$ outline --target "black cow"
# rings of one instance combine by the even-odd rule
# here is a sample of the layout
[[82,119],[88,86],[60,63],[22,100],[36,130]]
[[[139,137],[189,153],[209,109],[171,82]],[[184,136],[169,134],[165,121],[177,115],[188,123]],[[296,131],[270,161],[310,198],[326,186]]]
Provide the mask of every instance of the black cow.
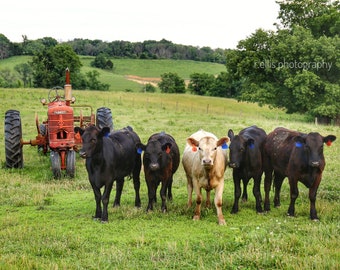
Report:
[[247,190],[247,186],[250,179],[254,178],[253,194],[256,199],[256,212],[263,212],[262,207],[262,199],[260,189],[261,179],[263,171],[262,164],[262,156],[263,144],[266,137],[266,132],[262,129],[255,126],[251,126],[240,131],[239,134],[235,136],[233,130],[228,130],[228,136],[231,141],[230,145],[229,160],[230,160],[229,165],[233,170],[234,192],[234,202],[231,213],[237,213],[239,210],[238,202],[241,195],[241,179],[243,183],[243,189],[242,198],[244,202],[248,199]]
[[161,186],[160,194],[162,201],[161,211],[165,212],[167,211],[166,202],[166,194],[169,200],[172,200],[172,190],[173,174],[177,171],[180,160],[180,156],[179,149],[174,139],[171,135],[161,132],[152,135],[148,140],[147,144],[138,143],[136,146],[139,152],[142,150],[144,151],[143,162],[145,177],[148,189],[148,196],[149,200],[147,208],[147,211],[153,210],[153,203],[156,202],[156,192],[159,184],[162,183]]
[[265,197],[264,207],[265,211],[270,211],[269,193],[272,183],[272,176],[274,171],[274,185],[275,189],[274,206],[276,207],[280,206],[280,192],[283,180],[287,176],[289,180],[290,188],[290,203],[288,211],[288,216],[294,216],[295,212],[295,202],[299,194],[298,187],[298,181],[300,181],[309,189],[310,209],[310,218],[313,220],[318,220],[317,212],[315,208],[315,204],[318,187],[321,181],[322,175],[325,165],[325,161],[323,151],[323,143],[329,145],[337,138],[333,135],[323,136],[316,132],[306,134],[286,129],[280,127],[268,134],[264,146]]
[[[95,196],[96,206],[96,210],[94,218],[100,219],[104,222],[108,221],[108,213],[107,209],[112,188],[114,181],[116,181],[116,194],[113,206],[119,206],[122,191],[124,183],[124,177],[132,175],[135,192],[135,207],[141,207],[140,194],[139,196],[140,184],[141,156],[135,150],[135,145],[140,142],[139,136],[129,127],[110,133],[110,129],[106,127],[100,129],[94,126],[90,126],[83,131],[81,131],[83,144],[82,148],[79,152],[80,156],[86,159],[86,167],[91,185]],[[104,191],[101,195],[101,189],[104,185]],[[101,200],[103,204],[103,211],[101,207]]]

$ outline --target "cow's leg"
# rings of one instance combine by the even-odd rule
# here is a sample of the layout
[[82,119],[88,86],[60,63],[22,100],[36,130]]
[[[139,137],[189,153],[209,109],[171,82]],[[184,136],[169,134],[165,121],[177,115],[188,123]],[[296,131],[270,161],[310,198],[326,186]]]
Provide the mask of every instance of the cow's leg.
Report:
[[211,207],[211,199],[210,194],[211,194],[210,190],[206,190],[206,207],[209,208]]
[[148,212],[149,210],[153,210],[153,203],[155,202],[156,198],[156,192],[157,186],[153,183],[151,182],[153,181],[147,181],[148,193],[148,205],[146,211]]
[[163,179],[161,186],[160,192],[160,196],[162,201],[162,204],[161,209],[164,214],[167,210],[166,201],[166,194],[168,181],[164,180]]
[[311,220],[319,220],[316,209],[315,205],[317,192],[319,184],[320,184],[322,175],[320,175],[322,174],[318,175],[316,180],[313,185],[309,190],[310,208],[310,216]]
[[120,206],[120,201],[123,188],[124,184],[124,178],[121,178],[116,180],[116,193],[113,205],[113,207],[116,207]]
[[224,186],[224,181],[223,178],[220,182],[220,184],[216,187],[215,192],[215,199],[214,199],[216,210],[217,210],[218,222],[219,225],[225,225],[226,223],[226,222],[223,215],[222,210],[222,202],[223,204],[222,198]]
[[285,177],[285,176],[277,172],[274,172],[274,184],[275,188],[274,203],[274,207],[279,207],[281,205],[280,202],[280,194],[283,181]]
[[[201,188],[196,185],[194,185],[194,189],[196,194],[196,204],[194,212],[193,220],[198,220],[200,219],[201,209],[202,197]],[[193,180],[196,181],[198,180]]]
[[112,179],[113,180],[108,180],[106,185],[105,186],[102,198],[103,208],[102,216],[101,218],[102,222],[107,222],[108,220],[108,207],[110,196],[110,195],[112,188],[114,180]]
[[[142,165],[138,164],[139,165],[135,166],[133,173],[133,182],[135,193],[135,207],[141,207],[140,190],[140,172],[141,166]],[[140,164],[140,159],[139,157],[139,162]]]
[[[239,172],[234,169],[233,172],[234,191],[234,203],[231,212],[233,214],[237,213],[239,210],[239,206],[238,206],[240,195],[241,197],[241,181],[242,177],[241,177]],[[216,198],[216,195],[215,196]]]
[[244,202],[246,202],[248,199],[247,186],[249,182],[249,178],[247,177],[246,179],[245,176],[242,180],[243,184],[242,200]]
[[191,177],[187,175],[187,184],[188,200],[187,205],[189,209],[192,205],[192,198],[193,186],[192,179]]
[[167,196],[169,200],[172,200],[173,199],[172,192],[172,191],[173,176],[172,174],[167,184]]
[[100,188],[96,187],[94,183],[93,185],[91,181],[91,183],[94,194],[96,205],[95,217],[94,215],[93,218],[96,219],[101,219],[102,215],[101,200],[101,193]]
[[299,194],[298,187],[298,180],[293,178],[294,177],[289,177],[290,191],[290,204],[288,210],[288,216],[294,216],[295,214],[295,202]]
[[256,200],[256,210],[258,213],[262,213],[263,212],[262,205],[262,198],[260,189],[261,181],[261,176],[262,174],[258,175],[257,174],[254,178],[253,194]]

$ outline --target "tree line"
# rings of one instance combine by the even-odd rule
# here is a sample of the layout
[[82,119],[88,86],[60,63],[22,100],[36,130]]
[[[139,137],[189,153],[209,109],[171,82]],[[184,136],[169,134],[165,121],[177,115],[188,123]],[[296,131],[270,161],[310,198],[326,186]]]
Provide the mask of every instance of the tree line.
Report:
[[[226,60],[225,55],[226,49],[213,49],[209,47],[197,47],[172,43],[173,42],[163,39],[159,41],[151,40],[140,42],[119,41],[105,42],[101,40],[80,39],[79,38],[62,43],[70,46],[77,55],[96,56],[104,54],[112,58],[150,59],[163,59],[188,60],[219,63],[224,64]],[[22,36],[23,40],[22,42],[16,43],[11,42],[7,37],[0,33],[0,59],[4,59],[16,55],[34,55],[57,45],[58,41],[51,37],[46,37],[35,40],[29,40],[26,34]]]

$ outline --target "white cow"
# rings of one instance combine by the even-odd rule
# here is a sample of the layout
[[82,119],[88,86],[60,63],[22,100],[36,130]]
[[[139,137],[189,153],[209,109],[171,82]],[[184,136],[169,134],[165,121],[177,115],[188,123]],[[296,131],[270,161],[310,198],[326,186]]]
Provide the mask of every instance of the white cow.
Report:
[[229,141],[229,137],[223,137],[219,139],[213,134],[204,130],[200,130],[188,137],[186,146],[183,155],[182,162],[187,178],[188,200],[188,207],[191,207],[192,203],[192,191],[194,190],[196,194],[196,205],[193,220],[200,220],[202,197],[201,189],[204,188],[207,193],[206,206],[210,206],[210,192],[213,188],[215,191],[215,197],[214,202],[217,210],[218,222],[221,226],[226,224],[222,211],[222,197],[224,186],[224,175],[227,164],[228,157],[226,149]]

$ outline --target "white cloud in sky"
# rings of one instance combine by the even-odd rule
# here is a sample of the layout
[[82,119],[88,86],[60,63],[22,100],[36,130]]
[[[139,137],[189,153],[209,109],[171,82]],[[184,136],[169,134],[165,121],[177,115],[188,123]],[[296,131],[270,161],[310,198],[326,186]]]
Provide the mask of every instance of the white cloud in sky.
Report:
[[158,40],[165,39],[178,44],[198,46],[208,46],[212,48],[235,48],[239,41],[254,33],[256,29],[261,28],[267,30],[276,28],[272,25],[277,21],[279,7],[274,0],[242,0],[238,1],[220,0],[203,1],[199,0],[174,0],[170,1],[154,0],[131,0],[117,1],[113,0],[83,1],[61,0],[57,1],[41,0],[32,0],[28,1],[18,0],[7,0],[1,4],[0,15],[0,33],[5,35],[11,42],[22,42],[22,34],[33,40],[45,37],[51,37],[61,41],[73,40],[75,38],[92,39],[99,39],[105,41],[123,40],[132,42],[148,40]]

